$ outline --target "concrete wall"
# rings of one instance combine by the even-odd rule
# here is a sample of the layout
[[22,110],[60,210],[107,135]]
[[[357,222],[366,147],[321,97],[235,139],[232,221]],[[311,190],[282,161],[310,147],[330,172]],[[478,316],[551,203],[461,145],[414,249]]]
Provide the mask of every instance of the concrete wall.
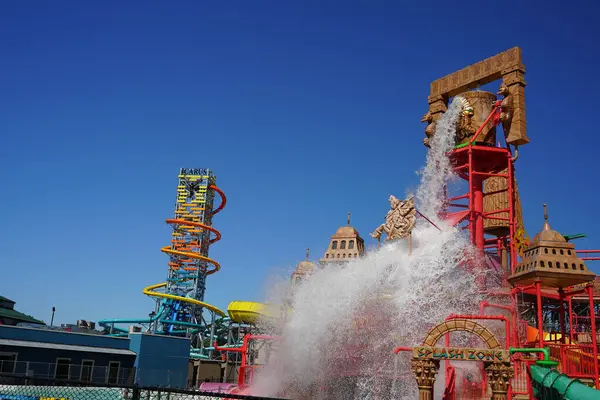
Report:
[[177,388],[186,388],[188,379],[188,367],[190,347],[190,340],[187,338],[182,338],[170,336],[152,335],[141,333],[130,333],[130,350],[134,351],[137,355],[135,366],[137,370],[136,379],[136,383],[142,386],[163,386]]

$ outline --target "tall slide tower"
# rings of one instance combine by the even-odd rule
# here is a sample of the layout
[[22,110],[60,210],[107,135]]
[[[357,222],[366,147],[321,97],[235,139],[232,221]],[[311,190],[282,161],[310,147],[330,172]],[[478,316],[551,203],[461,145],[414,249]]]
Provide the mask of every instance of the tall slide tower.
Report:
[[[165,221],[172,227],[171,244],[160,250],[169,256],[167,278],[165,282],[152,285],[143,289],[143,293],[156,299],[156,309],[145,319],[116,319],[99,321],[100,325],[109,329],[111,335],[126,335],[128,330],[114,326],[118,324],[137,324],[146,325],[148,330],[162,334],[197,337],[201,348],[207,338],[210,344],[219,333],[215,331],[217,319],[227,316],[222,310],[204,301],[207,276],[217,272],[220,268],[219,263],[208,256],[210,245],[221,238],[220,233],[212,227],[212,217],[223,209],[226,203],[226,196],[216,185],[216,179],[211,170],[202,168],[181,168],[179,173],[174,217]],[[215,208],[215,194],[220,197],[220,204]],[[203,349],[195,349],[191,352],[203,355]],[[206,310],[210,316],[210,322],[205,319]]]

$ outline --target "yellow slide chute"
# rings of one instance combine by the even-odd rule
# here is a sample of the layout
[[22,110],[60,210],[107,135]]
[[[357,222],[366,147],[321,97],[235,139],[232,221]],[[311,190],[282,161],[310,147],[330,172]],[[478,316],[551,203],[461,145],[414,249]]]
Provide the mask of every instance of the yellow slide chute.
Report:
[[228,306],[227,311],[232,321],[237,323],[250,324],[255,324],[261,320],[268,319],[274,319],[278,318],[280,313],[278,308],[274,306],[258,302],[242,301],[232,301]]
[[218,308],[210,304],[191,298],[179,296],[174,295],[166,293],[156,292],[153,290],[164,287],[168,284],[164,282],[149,286],[143,289],[143,294],[150,296],[164,298],[188,303],[204,307],[209,310],[221,316],[225,316],[224,312]]

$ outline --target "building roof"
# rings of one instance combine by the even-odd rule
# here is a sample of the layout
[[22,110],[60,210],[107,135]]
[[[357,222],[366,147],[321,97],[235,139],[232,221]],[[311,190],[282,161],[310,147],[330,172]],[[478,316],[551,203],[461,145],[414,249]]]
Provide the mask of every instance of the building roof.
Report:
[[544,203],[544,227],[533,239],[527,248],[521,260],[517,265],[513,274],[507,278],[511,284],[530,284],[539,280],[545,287],[564,288],[589,282],[595,280],[596,275],[588,269],[584,262],[577,256],[574,244],[570,243],[559,233],[551,228],[548,219],[546,206]]
[[20,312],[13,310],[4,308],[0,308],[0,318],[10,318],[18,321],[34,323],[43,324],[45,323],[30,316]]
[[295,273],[298,274],[310,274],[314,273],[317,269],[317,265],[312,262],[308,261],[301,261],[297,266]]
[[52,349],[70,351],[91,352],[109,354],[131,355],[135,357],[136,353],[130,350],[126,349],[99,347],[75,345],[41,342],[21,340],[4,339],[0,339],[0,346],[28,347]]
[[10,299],[0,295],[0,302],[9,302],[14,303],[16,302]]
[[361,238],[357,230],[351,226],[347,225],[349,226],[343,226],[339,228],[333,236],[333,238],[353,238],[357,237]]

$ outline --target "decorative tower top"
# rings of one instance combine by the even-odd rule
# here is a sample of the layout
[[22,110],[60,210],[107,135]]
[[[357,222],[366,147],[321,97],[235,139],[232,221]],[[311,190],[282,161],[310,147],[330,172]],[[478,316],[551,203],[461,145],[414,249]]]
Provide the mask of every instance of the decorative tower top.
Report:
[[292,282],[295,283],[300,283],[300,282],[316,272],[318,266],[314,263],[309,261],[309,247],[306,250],[305,260],[298,263],[296,270],[292,274]]
[[331,238],[330,243],[323,257],[320,262],[324,264],[345,262],[349,259],[352,259],[360,257],[364,254],[364,241],[357,230],[350,225],[351,212],[348,212],[347,217],[347,225],[339,228]]
[[550,226],[548,222],[547,204],[543,204],[544,214],[544,223],[543,230],[548,231],[546,230],[551,230]]
[[521,284],[530,284],[539,279],[545,287],[563,288],[593,281],[596,275],[587,269],[586,265],[576,254],[574,244],[570,243],[559,233],[551,228],[548,219],[547,207],[544,203],[544,225],[542,230],[534,236],[524,254],[522,260],[516,267],[514,273],[507,279],[512,285]]

